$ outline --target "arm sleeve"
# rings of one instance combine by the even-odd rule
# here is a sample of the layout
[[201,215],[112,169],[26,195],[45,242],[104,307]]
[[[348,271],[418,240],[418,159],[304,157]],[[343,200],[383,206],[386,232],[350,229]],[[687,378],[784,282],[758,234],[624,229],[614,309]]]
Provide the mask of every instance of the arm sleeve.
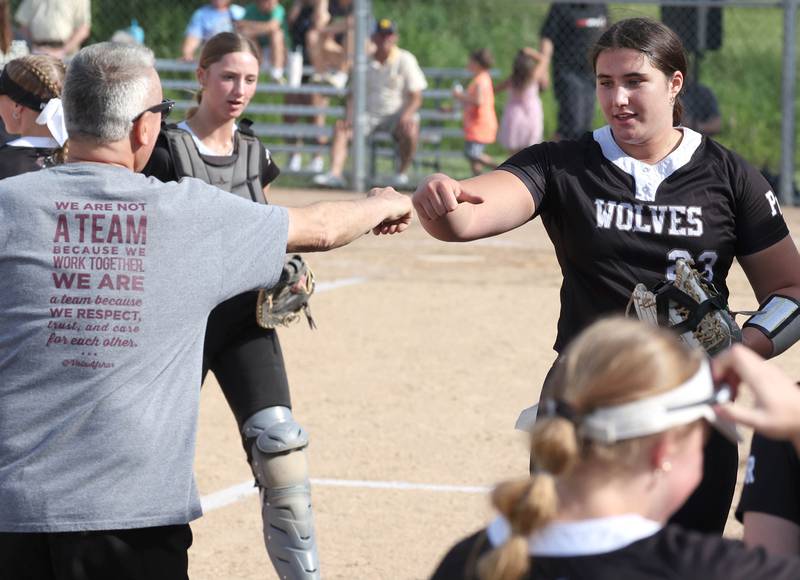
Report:
[[660,546],[672,553],[671,561],[675,566],[674,577],[698,579],[714,578],[732,580],[750,580],[754,579],[787,580],[800,578],[800,559],[770,555],[762,548],[748,548],[741,541],[681,530],[674,525],[666,530],[666,537],[670,544]]
[[257,19],[258,13],[258,7],[254,4],[249,4],[245,6],[245,11],[243,16],[241,20],[246,21],[253,21]]
[[278,4],[273,10],[271,14],[271,20],[277,21],[279,23],[283,26],[286,22],[286,12],[284,7],[282,4]]
[[413,54],[407,53],[405,72],[405,89],[407,93],[420,92],[426,89],[428,85],[424,74],[420,67],[416,58]]
[[203,38],[202,16],[202,9],[197,9],[192,15],[185,31],[185,36],[192,36],[198,38]]
[[281,174],[280,169],[275,162],[269,150],[262,146],[263,154],[261,158],[261,167],[260,176],[262,188],[271,183]]
[[737,519],[743,520],[744,512],[757,512],[764,513],[785,519],[800,526],[800,461],[792,444],[785,441],[776,441],[754,434],[747,463],[741,499],[736,514]]
[[206,229],[205,224],[213,224],[214,236],[208,236],[207,247],[200,254],[217,253],[222,257],[216,272],[210,276],[218,282],[218,299],[224,300],[240,293],[262,287],[271,287],[276,284],[282,271],[287,244],[289,219],[287,210],[282,206],[257,204],[213,187],[193,178],[185,178],[178,186],[186,188],[187,195],[196,196],[202,192],[204,204],[197,227],[202,230]]
[[695,578],[727,578],[731,580],[741,580],[759,578],[774,580],[788,580],[800,578],[800,558],[790,558],[769,554],[762,548],[747,548],[740,542],[714,537],[706,540],[701,563],[696,566],[692,566],[692,570],[696,573]]
[[500,165],[498,169],[512,173],[522,181],[530,192],[534,200],[536,207],[535,215],[540,214],[544,201],[549,169],[547,150],[545,144],[538,144],[522,150]]
[[789,232],[778,204],[777,196],[763,176],[757,170],[744,160],[734,154],[731,163],[735,166],[733,184],[736,209],[736,256],[749,255],[768,248],[786,237]]
[[[222,243],[227,256],[237,256],[238,259],[225,260],[225,274],[223,280],[223,291],[230,297],[245,291],[263,287],[269,288],[277,283],[282,272],[288,237],[288,212],[281,206],[255,204],[225,193],[224,195],[236,202],[238,207],[231,213],[226,236]],[[235,218],[240,213],[240,219]]]

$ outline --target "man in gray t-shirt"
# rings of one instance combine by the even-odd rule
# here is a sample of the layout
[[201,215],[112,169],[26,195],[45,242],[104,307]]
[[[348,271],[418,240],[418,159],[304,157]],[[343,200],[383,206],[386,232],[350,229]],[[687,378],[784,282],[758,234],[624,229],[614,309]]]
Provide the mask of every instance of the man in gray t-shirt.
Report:
[[391,190],[375,190],[371,196],[358,201],[320,203],[304,208],[285,208],[250,203],[193,179],[168,184],[134,173],[146,164],[160,129],[161,113],[168,110],[149,49],[104,43],[83,49],[71,62],[63,92],[70,141],[69,164],[0,181],[0,401],[0,567],[3,577],[50,578],[56,569],[60,578],[186,578],[189,522],[202,514],[192,474],[203,337],[207,316],[216,304],[244,291],[277,283],[286,252],[324,250],[349,243],[371,228],[376,234],[404,231],[412,213],[409,199]]

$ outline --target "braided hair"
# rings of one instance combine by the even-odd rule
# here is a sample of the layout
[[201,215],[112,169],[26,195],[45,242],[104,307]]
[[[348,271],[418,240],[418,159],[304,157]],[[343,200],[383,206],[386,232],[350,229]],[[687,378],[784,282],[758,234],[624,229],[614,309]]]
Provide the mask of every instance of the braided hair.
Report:
[[[66,71],[65,65],[60,59],[47,55],[27,55],[8,62],[4,68],[4,73],[8,75],[12,81],[24,89],[46,102],[52,99],[61,97]],[[63,163],[66,157],[67,147],[66,142],[53,156],[54,163]]]

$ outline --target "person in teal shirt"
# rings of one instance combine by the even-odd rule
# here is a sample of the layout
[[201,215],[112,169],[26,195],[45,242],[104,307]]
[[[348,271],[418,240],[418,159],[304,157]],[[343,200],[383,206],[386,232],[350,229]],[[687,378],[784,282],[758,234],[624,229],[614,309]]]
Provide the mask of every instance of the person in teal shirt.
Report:
[[245,6],[244,17],[235,24],[238,32],[256,41],[264,52],[264,62],[270,62],[270,73],[273,79],[279,82],[284,82],[284,71],[286,59],[286,47],[285,38],[287,37],[285,8],[281,4],[279,0],[258,0]]

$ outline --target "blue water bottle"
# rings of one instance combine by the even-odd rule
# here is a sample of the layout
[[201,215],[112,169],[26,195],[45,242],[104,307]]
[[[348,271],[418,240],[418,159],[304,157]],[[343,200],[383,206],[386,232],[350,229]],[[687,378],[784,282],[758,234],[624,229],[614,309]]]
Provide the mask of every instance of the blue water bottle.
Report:
[[129,32],[137,44],[144,45],[144,36],[145,36],[143,28],[139,24],[136,18],[131,20],[131,24],[129,28]]

